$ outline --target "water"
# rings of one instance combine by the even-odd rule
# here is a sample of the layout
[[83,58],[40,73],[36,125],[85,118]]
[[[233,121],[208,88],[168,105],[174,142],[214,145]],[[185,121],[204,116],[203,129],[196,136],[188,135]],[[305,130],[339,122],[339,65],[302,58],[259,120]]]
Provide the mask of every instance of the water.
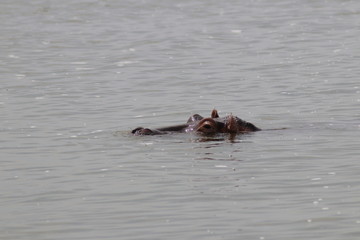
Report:
[[[325,1],[262,1],[112,1],[89,0],[75,1],[5,1],[0,2],[0,110],[0,155],[1,239],[273,239],[359,239],[360,214],[359,147],[360,113],[359,108],[360,19],[358,1],[329,0]],[[225,135],[209,141],[198,136],[189,134],[135,137],[128,132],[137,126],[158,127],[183,123],[194,113],[208,116],[213,108],[217,108],[222,116],[232,113],[264,129],[283,128],[288,129],[263,131],[238,137],[232,141]]]

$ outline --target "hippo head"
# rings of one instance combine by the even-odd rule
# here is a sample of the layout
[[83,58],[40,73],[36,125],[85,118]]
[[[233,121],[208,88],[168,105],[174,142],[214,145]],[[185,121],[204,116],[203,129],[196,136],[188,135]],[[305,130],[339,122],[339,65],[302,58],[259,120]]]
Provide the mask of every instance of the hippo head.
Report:
[[197,123],[195,127],[193,127],[194,131],[204,134],[226,133],[236,133],[234,134],[241,132],[241,130],[240,126],[237,121],[237,118],[231,115],[229,115],[224,118],[219,118],[218,114],[217,114],[216,110],[214,110],[210,118],[203,118],[202,120]]
[[253,132],[261,130],[254,125],[239,118],[231,114],[225,117],[219,117],[218,112],[214,109],[212,112],[210,117],[204,119],[201,115],[196,114],[192,116],[188,119],[187,123],[178,125],[161,128],[153,129],[139,127],[130,132],[135,135],[148,135],[163,134],[171,132],[194,132],[202,134],[207,134],[209,135],[219,133],[228,133],[232,134]]

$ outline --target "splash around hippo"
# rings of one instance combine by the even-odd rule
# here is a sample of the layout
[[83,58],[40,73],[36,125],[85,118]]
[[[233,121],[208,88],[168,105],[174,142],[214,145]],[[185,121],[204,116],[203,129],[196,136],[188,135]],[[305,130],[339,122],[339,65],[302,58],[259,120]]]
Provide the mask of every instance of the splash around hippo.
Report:
[[223,133],[238,134],[260,131],[261,129],[257,127],[253,124],[245,121],[231,114],[225,117],[220,118],[216,109],[214,109],[211,114],[211,117],[205,118],[197,114],[191,116],[185,124],[178,125],[161,128],[153,129],[138,127],[131,131],[132,134],[137,135],[153,135],[164,134],[174,132],[180,132],[189,133],[193,132],[207,135],[211,135],[219,133]]

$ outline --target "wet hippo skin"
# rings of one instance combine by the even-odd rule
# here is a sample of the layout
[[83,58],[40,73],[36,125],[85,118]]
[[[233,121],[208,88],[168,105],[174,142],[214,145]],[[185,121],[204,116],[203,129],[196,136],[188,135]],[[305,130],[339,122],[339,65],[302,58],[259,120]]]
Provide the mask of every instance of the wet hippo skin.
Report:
[[228,133],[235,134],[247,133],[251,132],[260,131],[261,129],[257,127],[253,124],[245,121],[231,114],[225,117],[220,118],[218,114],[217,110],[214,109],[211,114],[211,117],[205,118],[199,115],[200,114],[195,114],[189,118],[187,122],[184,124],[166,127],[162,128],[152,129],[140,127],[134,129],[130,132],[135,135],[151,135],[164,134],[172,132],[183,132],[187,133],[194,132],[204,134]]

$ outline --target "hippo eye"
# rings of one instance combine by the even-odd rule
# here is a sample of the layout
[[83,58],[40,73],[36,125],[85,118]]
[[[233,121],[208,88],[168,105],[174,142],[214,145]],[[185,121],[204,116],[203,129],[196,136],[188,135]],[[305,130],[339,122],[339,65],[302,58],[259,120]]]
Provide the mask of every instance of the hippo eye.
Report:
[[211,125],[207,124],[206,123],[203,127],[207,129],[211,129]]

